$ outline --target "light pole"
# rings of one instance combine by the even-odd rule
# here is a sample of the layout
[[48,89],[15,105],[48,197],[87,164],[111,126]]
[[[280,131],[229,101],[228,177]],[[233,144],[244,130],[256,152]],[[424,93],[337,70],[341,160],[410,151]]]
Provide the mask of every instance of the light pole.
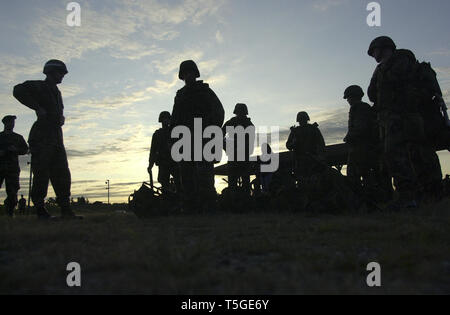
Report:
[[31,193],[32,185],[32,169],[31,158],[29,163],[28,161],[27,164],[28,165],[30,166],[30,170],[29,185],[28,198],[28,202],[27,213],[29,214],[31,212],[30,209]]
[[107,188],[106,188],[108,192],[108,206],[110,203],[110,180],[108,180],[104,183],[107,184]]

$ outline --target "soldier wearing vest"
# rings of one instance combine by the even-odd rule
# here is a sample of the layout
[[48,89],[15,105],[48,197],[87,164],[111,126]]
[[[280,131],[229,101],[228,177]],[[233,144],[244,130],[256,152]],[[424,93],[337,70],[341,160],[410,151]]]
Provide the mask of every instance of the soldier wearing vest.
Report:
[[13,217],[14,215],[14,210],[18,202],[17,197],[17,193],[20,188],[19,182],[20,170],[18,156],[27,154],[28,150],[28,147],[23,137],[18,134],[13,132],[15,125],[16,116],[5,116],[2,120],[4,127],[4,131],[0,133],[0,189],[5,181],[7,198],[4,202],[6,210],[8,216]]
[[286,144],[287,149],[294,152],[295,165],[294,170],[297,179],[302,181],[323,170],[323,164],[325,161],[324,152],[325,154],[325,142],[316,122],[314,125],[309,123],[310,119],[308,114],[305,112],[300,112],[297,116],[297,120],[299,126],[291,128],[291,132]]
[[169,112],[165,111],[160,113],[159,121],[163,126],[155,132],[152,138],[149,160],[149,166],[148,171],[150,172],[155,164],[159,167],[158,176],[158,182],[161,184],[163,192],[170,190],[170,177],[172,174],[178,194],[181,188],[180,184],[178,166],[173,160],[171,156],[171,145],[172,141],[170,131],[170,124],[171,116]]
[[64,77],[68,73],[66,65],[62,61],[56,60],[50,60],[45,65],[43,71],[47,78],[42,81],[27,81],[14,87],[14,97],[24,105],[36,112],[37,120],[32,127],[28,140],[32,157],[32,170],[34,176],[31,197],[36,209],[38,218],[47,220],[52,218],[45,208],[45,199],[47,195],[48,187],[50,181],[56,194],[57,202],[61,209],[62,218],[67,219],[82,218],[75,215],[71,209],[70,204],[71,176],[68,164],[63,138],[62,127],[65,123],[63,99],[57,85],[61,83]]
[[[234,112],[235,116],[226,122],[222,128],[224,136],[227,135],[231,138],[224,138],[225,142],[225,149],[230,155],[228,165],[228,184],[231,189],[236,189],[239,178],[242,180],[242,188],[246,194],[250,195],[250,176],[251,170],[250,157],[253,152],[255,133],[254,125],[253,124],[248,116],[248,107],[244,104],[240,103],[236,104]],[[227,134],[227,128],[230,127],[235,130],[234,134]],[[237,128],[242,127],[243,129],[242,134]],[[233,146],[232,154],[229,146]],[[244,143],[238,143],[238,141],[242,141]],[[238,151],[243,150],[242,153]],[[244,158],[241,161],[240,158]]]
[[368,54],[375,59],[378,65],[372,77],[368,91],[370,100],[375,103],[374,107],[377,113],[380,131],[380,137],[383,144],[383,153],[388,164],[389,172],[393,179],[399,198],[388,206],[388,210],[399,210],[405,208],[414,208],[418,206],[416,201],[419,184],[412,159],[414,150],[422,146],[425,139],[423,119],[419,112],[421,95],[415,84],[415,78],[417,71],[417,64],[415,56],[411,51],[397,48],[391,38],[384,36],[374,39],[369,47]]
[[[210,87],[202,81],[196,81],[201,76],[197,66],[193,60],[188,60],[181,63],[179,74],[179,79],[185,81],[185,86],[177,92],[172,113],[171,124],[171,129],[181,126],[187,127],[191,133],[192,144],[190,153],[190,161],[180,161],[180,171],[183,194],[183,207],[188,211],[208,210],[215,208],[215,204],[217,195],[215,188],[214,167],[214,162],[210,162],[203,159],[200,161],[194,161],[194,118],[201,118],[203,130],[201,130],[202,134],[205,129],[210,126],[222,127],[224,120],[224,109],[219,99]],[[205,145],[211,139],[203,139]]]
[[375,151],[376,143],[375,133],[376,123],[376,116],[371,106],[363,101],[364,92],[360,86],[354,85],[347,88],[344,93],[344,97],[348,102],[350,106],[348,128],[348,132],[344,140],[348,145],[349,149],[347,168],[347,175],[353,185],[357,189],[366,188],[369,184],[369,176],[372,175],[376,167]]

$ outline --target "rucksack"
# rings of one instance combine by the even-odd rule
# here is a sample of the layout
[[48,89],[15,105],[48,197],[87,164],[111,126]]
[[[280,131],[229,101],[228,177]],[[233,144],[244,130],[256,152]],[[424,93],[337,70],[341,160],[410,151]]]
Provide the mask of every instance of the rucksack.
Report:
[[134,212],[137,217],[142,219],[157,216],[161,216],[166,214],[161,204],[161,200],[159,191],[153,187],[150,183],[144,182],[139,190],[135,191],[129,197],[128,201],[128,205],[129,211]]
[[432,142],[437,148],[444,144],[440,143],[447,137],[449,131],[438,100],[433,97],[437,94],[442,95],[436,73],[429,62],[417,62],[417,86],[420,90],[422,101],[420,112],[424,121],[425,133],[427,137],[428,141]]

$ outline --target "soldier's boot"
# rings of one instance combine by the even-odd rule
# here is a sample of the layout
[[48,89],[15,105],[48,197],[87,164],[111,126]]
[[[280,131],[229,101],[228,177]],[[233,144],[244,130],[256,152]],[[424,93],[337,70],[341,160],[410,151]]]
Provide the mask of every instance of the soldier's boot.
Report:
[[13,195],[8,195],[8,196],[4,202],[6,213],[9,217],[14,217],[14,213],[17,203],[17,197]]
[[14,217],[14,207],[10,206],[12,205],[6,205],[5,203],[5,207],[7,216],[8,216],[12,218]]
[[81,220],[85,217],[81,216],[79,216],[75,214],[69,205],[63,205],[65,206],[61,206],[61,219],[66,220]]
[[54,220],[57,218],[53,216],[49,214],[49,213],[44,206],[37,206],[36,209],[36,213],[39,220]]

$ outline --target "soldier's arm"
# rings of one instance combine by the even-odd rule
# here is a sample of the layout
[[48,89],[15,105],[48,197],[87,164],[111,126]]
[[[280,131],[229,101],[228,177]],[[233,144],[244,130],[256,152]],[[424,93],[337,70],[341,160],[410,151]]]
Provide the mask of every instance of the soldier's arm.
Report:
[[149,162],[150,169],[154,165],[157,159],[157,156],[159,152],[159,149],[158,132],[156,131],[153,136],[152,139],[150,151]]
[[214,125],[218,126],[222,126],[224,122],[225,116],[225,112],[223,106],[221,102],[215,93],[210,89],[209,88],[210,94],[210,99],[212,106]]
[[320,157],[324,156],[325,152],[325,148],[326,146],[325,141],[321,132],[318,128],[316,128],[317,144],[317,153]]
[[35,88],[31,82],[29,81],[24,82],[24,83],[16,85],[13,90],[13,96],[21,103],[29,108],[36,111],[39,106],[38,102],[36,98],[36,93]]
[[31,109],[35,111],[39,119],[40,118],[46,118],[46,111],[39,102],[38,95],[39,94],[38,89],[36,86],[36,82],[31,81],[27,81],[23,83],[16,85],[13,90],[13,96],[21,103]]
[[175,97],[173,109],[172,111],[170,125],[171,129],[179,125],[179,117],[180,113],[179,106],[179,101],[178,92],[176,97]]
[[295,140],[294,130],[291,130],[290,134],[289,135],[288,139],[286,143],[286,148],[291,151],[294,150]]
[[371,79],[370,84],[368,88],[368,95],[369,99],[372,103],[376,103],[377,99],[377,77],[379,69],[378,67],[377,67]]

